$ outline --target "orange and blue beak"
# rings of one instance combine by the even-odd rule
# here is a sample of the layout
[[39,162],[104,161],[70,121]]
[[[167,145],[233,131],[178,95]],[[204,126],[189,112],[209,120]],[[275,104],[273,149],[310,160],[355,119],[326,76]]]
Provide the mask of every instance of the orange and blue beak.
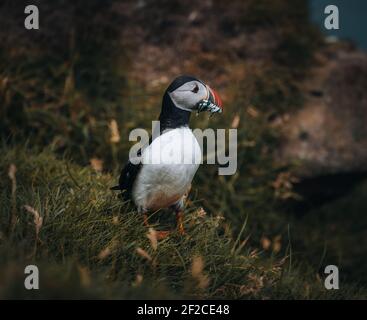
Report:
[[216,91],[208,86],[206,86],[208,91],[208,100],[212,103],[217,106],[223,111],[223,104],[221,99],[217,91]]
[[211,113],[211,114],[218,113],[222,113],[223,111],[223,106],[222,101],[218,93],[207,85],[206,84],[207,94],[206,98],[202,100],[198,103],[197,108],[198,113],[200,112],[207,111]]

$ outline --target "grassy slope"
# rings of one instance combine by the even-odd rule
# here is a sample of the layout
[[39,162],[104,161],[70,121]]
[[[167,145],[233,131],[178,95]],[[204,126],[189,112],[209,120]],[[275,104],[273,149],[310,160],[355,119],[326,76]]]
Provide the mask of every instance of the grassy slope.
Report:
[[[156,249],[147,236],[148,230],[142,223],[142,218],[107,188],[114,182],[111,176],[98,173],[87,167],[82,168],[65,160],[58,160],[48,151],[37,153],[18,148],[1,150],[4,156],[0,159],[1,183],[1,233],[0,294],[2,298],[19,297],[38,298],[42,297],[137,298],[167,298],[180,297],[213,298],[313,298],[351,297],[350,288],[345,287],[337,293],[329,292],[322,288],[322,283],[309,273],[290,266],[288,259],[267,258],[262,254],[252,250],[247,243],[234,241],[228,228],[224,228],[221,217],[207,215],[191,204],[186,211],[187,236],[183,237],[173,233],[169,238],[159,242]],[[33,262],[40,267],[42,291],[30,292],[23,289],[23,267]],[[25,205],[34,208],[43,219],[37,236],[34,214],[26,209]],[[16,165],[16,180],[10,179],[7,175],[10,164]],[[17,187],[13,193],[11,185],[15,183]],[[138,247],[147,254],[137,252]],[[352,291],[354,295],[358,296],[358,291]]]
[[[6,176],[2,176],[2,202],[2,229],[6,230],[9,213],[14,213],[17,217],[12,231],[7,235],[3,232],[1,249],[3,257],[9,255],[28,263],[34,260],[41,263],[52,262],[59,265],[58,276],[65,277],[62,272],[70,273],[71,262],[84,273],[93,272],[103,276],[110,285],[125,288],[116,296],[128,298],[131,294],[143,297],[175,296],[240,297],[246,295],[242,286],[255,289],[250,294],[254,297],[269,286],[279,275],[279,269],[275,266],[261,266],[262,262],[255,253],[251,254],[245,249],[238,250],[239,244],[219,230],[220,218],[199,215],[195,207],[188,208],[186,217],[188,237],[183,237],[173,234],[169,239],[159,242],[157,250],[153,248],[146,235],[148,231],[142,223],[142,217],[138,215],[107,189],[112,183],[111,176],[98,174],[89,168],[81,168],[56,158],[49,153],[34,154],[10,150],[1,163],[1,171],[5,172],[10,162],[17,166],[15,199],[11,201],[10,181]],[[200,290],[190,270],[192,259],[196,256],[202,256],[205,262],[205,271],[197,276],[199,281],[207,275],[210,282]],[[32,214],[25,209],[23,205],[31,205],[43,218],[43,223],[37,240]],[[138,275],[142,275],[144,281],[136,288],[128,288]],[[49,277],[46,287],[53,286],[46,266],[46,276],[41,266],[41,279]],[[152,260],[138,255],[137,248],[143,248]],[[6,277],[9,287],[16,286],[17,280]],[[3,260],[2,270],[14,262],[10,257],[9,261]],[[43,288],[40,293],[47,297],[47,289]],[[5,296],[12,295],[12,291],[4,291]],[[93,297],[96,287],[92,287],[90,291]],[[66,287],[70,282],[58,283]],[[111,254],[103,254],[109,248]],[[18,278],[18,285],[22,286],[22,281]],[[94,282],[94,275],[89,278]],[[23,268],[21,262],[18,267]]]

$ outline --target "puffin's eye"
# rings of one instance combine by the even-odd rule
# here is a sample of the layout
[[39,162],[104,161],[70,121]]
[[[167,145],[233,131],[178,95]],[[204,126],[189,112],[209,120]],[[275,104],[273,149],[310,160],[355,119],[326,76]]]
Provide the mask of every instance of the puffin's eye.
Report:
[[197,93],[199,91],[199,87],[196,83],[195,86],[191,91],[194,93]]

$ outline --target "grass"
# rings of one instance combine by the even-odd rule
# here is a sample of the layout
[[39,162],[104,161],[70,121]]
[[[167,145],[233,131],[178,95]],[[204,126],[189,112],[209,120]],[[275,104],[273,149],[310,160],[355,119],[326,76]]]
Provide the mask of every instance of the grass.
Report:
[[[316,275],[309,272],[304,273],[297,267],[291,268],[289,258],[269,257],[253,248],[239,236],[234,238],[223,217],[210,215],[191,202],[185,213],[186,237],[174,234],[156,244],[154,232],[143,225],[142,218],[130,206],[109,190],[115,179],[111,175],[98,173],[90,167],[81,167],[63,159],[58,159],[49,151],[36,152],[22,148],[6,148],[1,149],[3,156],[0,161],[1,183],[1,239],[0,250],[2,258],[0,264],[1,282],[0,298],[51,298],[227,298],[239,299],[248,298],[308,298],[351,297],[348,287],[336,293],[323,289],[321,278],[317,282]],[[42,290],[38,292],[23,289],[24,267],[28,264],[36,264],[40,268]],[[247,230],[245,226],[242,231],[246,236]],[[13,168],[9,176],[9,169],[12,164]]]
[[[279,276],[279,269],[278,265],[261,266],[262,262],[258,254],[251,253],[238,242],[234,242],[228,234],[221,229],[221,217],[208,217],[203,210],[192,206],[188,207],[185,218],[188,236],[183,237],[173,234],[169,239],[160,241],[155,248],[154,239],[148,240],[148,229],[142,224],[142,218],[108,189],[112,184],[114,179],[110,176],[97,173],[90,168],[81,168],[65,160],[58,160],[50,152],[42,152],[36,155],[31,152],[25,152],[18,149],[9,151],[1,161],[1,172],[6,172],[10,164],[14,164],[17,169],[13,183],[17,185],[12,194],[12,180],[3,175],[1,203],[5,204],[1,210],[2,241],[1,245],[2,257],[12,253],[20,254],[25,263],[41,263],[48,261],[58,265],[61,273],[70,273],[69,268],[76,268],[80,273],[80,278],[87,277],[94,283],[94,276],[86,274],[92,273],[103,274],[104,281],[120,286],[129,288],[122,297],[128,298],[146,291],[146,287],[156,288],[165,287],[175,296],[192,297],[228,297],[239,298],[248,295],[255,297]],[[25,206],[33,208],[42,218],[42,222],[37,233],[33,214]],[[201,265],[196,271],[192,270],[195,259],[202,259]],[[151,296],[145,292],[146,297],[157,297],[156,292],[151,290]],[[49,276],[47,267],[45,276],[40,266],[41,278]],[[244,288],[252,288],[253,292],[245,292]],[[9,268],[9,260],[2,267]],[[63,285],[68,286],[67,280]]]

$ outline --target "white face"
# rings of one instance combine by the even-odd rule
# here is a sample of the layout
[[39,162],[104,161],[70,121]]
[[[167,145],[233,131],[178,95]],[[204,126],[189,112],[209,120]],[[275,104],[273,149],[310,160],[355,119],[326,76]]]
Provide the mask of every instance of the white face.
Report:
[[205,85],[198,81],[191,81],[187,82],[169,94],[172,100],[176,107],[190,112],[194,111],[197,105],[200,101],[204,99],[208,99],[209,95],[208,89]]

